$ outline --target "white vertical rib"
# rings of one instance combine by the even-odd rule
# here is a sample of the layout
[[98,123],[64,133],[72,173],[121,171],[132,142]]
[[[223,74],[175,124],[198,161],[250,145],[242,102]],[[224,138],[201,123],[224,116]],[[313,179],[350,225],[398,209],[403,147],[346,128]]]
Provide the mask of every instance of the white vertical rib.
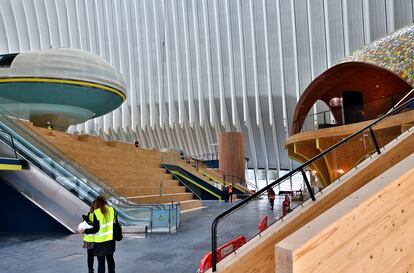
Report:
[[230,84],[231,103],[232,117],[232,125],[238,127],[238,130],[240,130],[240,126],[237,121],[238,120],[238,116],[236,108],[237,107],[236,102],[236,98],[234,84],[234,75],[233,50],[232,41],[231,39],[232,33],[230,21],[229,0],[226,0],[225,3],[226,24],[227,30],[227,36],[229,65],[230,79],[229,78]]
[[326,41],[326,45],[327,63],[328,67],[330,67],[332,65],[331,48],[330,44],[331,40],[330,30],[329,17],[328,0],[324,0],[324,2],[323,2],[325,14],[324,15],[325,27],[326,31],[325,33]]
[[174,122],[173,118],[175,115],[174,99],[172,93],[172,83],[171,64],[170,47],[169,28],[170,24],[168,22],[166,13],[165,8],[165,0],[162,0],[162,10],[165,21],[164,19],[165,25],[164,29],[165,43],[166,62],[167,78],[167,84],[168,106],[168,119],[169,125],[172,129],[173,125],[173,121]]
[[218,12],[219,14],[217,0],[213,0],[214,10],[215,29],[216,41],[217,52],[218,74],[219,89],[220,103],[220,122],[225,126],[229,126],[226,123],[225,107],[226,107],[224,95],[223,76],[222,60],[221,43],[221,38],[219,26],[219,23]]
[[364,31],[364,38],[365,44],[367,44],[371,42],[371,37],[370,14],[370,8],[369,1],[371,0],[363,0],[363,13]]
[[184,121],[184,107],[182,89],[182,85],[181,80],[182,82],[181,69],[181,61],[179,44],[178,37],[178,30],[177,7],[176,0],[172,0],[173,8],[172,6],[173,14],[173,25],[174,37],[174,41],[176,60],[177,83],[178,101],[178,112],[179,124],[182,125]]
[[271,89],[270,67],[270,58],[269,47],[268,30],[267,9],[267,7],[266,0],[263,0],[262,3],[263,20],[264,28],[264,34],[265,42],[264,40],[265,48],[265,52],[266,74],[266,79],[267,89],[268,99],[269,115],[270,125],[272,126],[274,122],[273,119],[273,101]]
[[187,13],[186,0],[181,0],[182,8],[183,21],[184,29],[184,41],[185,53],[186,67],[187,87],[188,101],[189,117],[189,121],[191,125],[193,125],[194,119],[194,104],[193,95],[192,84],[191,79],[192,81],[190,69],[191,65],[190,60],[189,37],[188,17]]
[[[300,96],[299,83],[299,74],[298,65],[297,46],[296,28],[295,15],[295,2],[291,0],[291,16],[293,43],[293,54],[294,60],[295,80],[295,86],[296,100],[299,100]],[[289,123],[288,125],[288,131],[289,129]]]
[[140,103],[141,111],[140,122],[141,120],[140,125],[143,130],[145,130],[147,123],[147,108],[145,100],[145,91],[143,71],[143,56],[141,33],[139,18],[139,14],[137,1],[133,1],[134,5],[135,17],[134,15],[135,21],[135,28],[137,32],[138,41],[138,58],[139,74],[138,78],[139,82]]
[[163,109],[164,108],[163,101],[163,97],[162,88],[163,86],[162,81],[163,83],[162,74],[162,67],[160,53],[160,48],[159,27],[159,22],[158,15],[156,9],[155,2],[154,0],[153,11],[153,16],[155,35],[155,39],[156,43],[155,47],[156,49],[157,71],[158,92],[159,114],[159,122],[160,126],[163,126],[163,114],[164,116]]
[[197,87],[198,101],[199,122],[202,125],[204,121],[204,112],[202,106],[204,102],[203,95],[202,97],[201,91],[202,87],[201,86],[201,76],[200,59],[199,34],[199,30],[197,14],[197,4],[196,0],[192,0],[193,25],[194,33],[195,44],[196,66]]
[[395,29],[395,10],[394,1],[396,0],[386,0],[385,4],[386,6],[386,16],[387,28],[387,32],[390,33],[394,31]]
[[241,71],[242,87],[243,109],[243,122],[247,122],[247,98],[246,81],[245,62],[244,41],[243,24],[242,20],[241,1],[242,0],[237,0],[237,10],[238,20],[239,42],[240,49],[241,63]]
[[152,75],[152,63],[150,47],[150,37],[148,25],[148,10],[147,1],[145,0],[143,1],[144,7],[143,11],[144,13],[144,26],[145,30],[146,50],[148,78],[149,101],[150,113],[150,125],[153,130],[155,123],[155,111],[154,92],[153,87],[154,83]]
[[206,48],[206,59],[207,69],[208,87],[209,105],[210,123],[214,123],[216,120],[215,121],[215,116],[214,97],[212,87],[212,71],[211,58],[210,39],[208,19],[207,8],[207,0],[202,0],[203,2],[203,17],[204,29]]
[[260,117],[260,105],[259,98],[258,81],[257,62],[256,41],[255,28],[254,13],[253,4],[253,0],[249,0],[250,21],[251,39],[252,50],[253,66],[253,82],[255,98],[255,102],[256,124],[260,126],[261,126]]
[[136,74],[135,69],[135,65],[133,65],[134,60],[134,56],[131,49],[133,45],[132,39],[131,22],[132,24],[131,13],[132,11],[131,2],[122,1],[123,5],[124,13],[126,17],[126,31],[125,35],[127,36],[127,48],[128,64],[129,78],[128,80],[130,89],[128,93],[128,101],[130,105],[130,113],[126,113],[130,116],[130,121],[127,125],[133,130],[135,130],[136,122],[136,107],[137,109],[136,102],[136,85],[135,76]]
[[281,17],[280,5],[279,1],[276,1],[277,26],[278,36],[279,66],[280,72],[281,84],[280,88],[282,95],[282,104],[283,118],[283,122],[285,129],[285,136],[288,137],[287,122],[287,108],[286,99],[285,86],[284,65],[283,50],[282,45],[283,43],[282,38]]
[[279,147],[276,130],[276,125],[274,119],[273,102],[272,91],[271,78],[270,55],[269,47],[268,30],[267,5],[266,0],[262,1],[263,22],[264,26],[265,50],[266,72],[266,80],[267,86],[269,114],[269,118],[272,134],[272,139],[274,143],[276,155],[276,161],[277,169],[280,170],[280,164]]
[[350,51],[349,46],[349,24],[348,5],[348,0],[342,0],[343,21],[344,42],[345,55],[349,55]]

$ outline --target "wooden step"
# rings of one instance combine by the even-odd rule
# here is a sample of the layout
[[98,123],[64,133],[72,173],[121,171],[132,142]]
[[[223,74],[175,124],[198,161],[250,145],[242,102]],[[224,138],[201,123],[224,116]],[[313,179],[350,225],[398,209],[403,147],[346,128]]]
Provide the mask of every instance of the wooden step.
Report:
[[[160,194],[160,187],[123,187],[115,189],[121,194],[127,197],[141,196],[152,195],[156,195]],[[162,188],[162,192],[163,194],[184,193],[186,192],[186,188],[181,186],[163,186]]]
[[160,195],[156,195],[140,196],[127,198],[131,201],[140,204],[151,204],[162,203],[166,203],[174,201],[176,202],[180,201],[192,200],[194,194],[190,193],[179,193],[175,194],[166,194],[159,196]]
[[161,182],[163,186],[164,187],[170,187],[179,186],[179,184],[178,180],[153,180],[149,181],[143,180],[136,180],[132,181],[124,180],[122,178],[118,180],[112,179],[114,180],[111,180],[107,179],[103,181],[108,181],[108,184],[112,185],[114,188],[135,187],[158,187],[159,189]]
[[180,202],[181,209],[181,213],[203,208],[202,203],[202,201],[197,199],[192,199],[194,200],[188,200]]

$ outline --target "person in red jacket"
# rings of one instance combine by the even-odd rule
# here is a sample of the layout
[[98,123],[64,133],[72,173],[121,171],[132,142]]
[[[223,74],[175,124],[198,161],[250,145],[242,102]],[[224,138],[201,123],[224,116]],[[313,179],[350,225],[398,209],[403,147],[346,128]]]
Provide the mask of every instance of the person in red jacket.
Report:
[[233,185],[231,184],[230,183],[228,191],[229,197],[229,201],[232,202],[233,200]]
[[284,202],[283,200],[282,205],[282,216],[284,216],[288,213],[289,213],[291,209],[290,206],[290,199],[287,193],[285,196]]

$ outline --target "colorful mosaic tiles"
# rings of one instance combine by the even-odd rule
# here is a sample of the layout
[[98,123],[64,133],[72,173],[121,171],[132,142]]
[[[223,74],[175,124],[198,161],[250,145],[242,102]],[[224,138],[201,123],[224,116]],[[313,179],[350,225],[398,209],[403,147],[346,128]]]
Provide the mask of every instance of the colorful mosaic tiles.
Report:
[[382,67],[398,75],[405,80],[412,86],[414,87],[414,24],[401,29],[366,46],[361,49],[357,50],[351,55],[345,58],[342,62],[362,62],[371,64]]

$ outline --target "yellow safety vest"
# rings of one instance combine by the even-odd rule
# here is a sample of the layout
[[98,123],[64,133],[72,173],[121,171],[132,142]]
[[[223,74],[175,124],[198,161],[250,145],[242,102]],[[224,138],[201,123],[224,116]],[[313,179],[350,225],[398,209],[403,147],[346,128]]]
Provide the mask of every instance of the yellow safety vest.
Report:
[[[88,242],[94,242],[94,234],[85,234],[83,238],[83,241]],[[89,213],[88,216],[89,219],[92,223],[94,219],[94,215],[93,213]]]
[[107,213],[108,214],[104,215],[99,208],[94,211],[94,213],[96,217],[99,222],[100,227],[99,231],[95,234],[94,235],[94,242],[96,243],[100,243],[113,240],[113,227],[115,215],[114,209],[111,207],[107,206]]

